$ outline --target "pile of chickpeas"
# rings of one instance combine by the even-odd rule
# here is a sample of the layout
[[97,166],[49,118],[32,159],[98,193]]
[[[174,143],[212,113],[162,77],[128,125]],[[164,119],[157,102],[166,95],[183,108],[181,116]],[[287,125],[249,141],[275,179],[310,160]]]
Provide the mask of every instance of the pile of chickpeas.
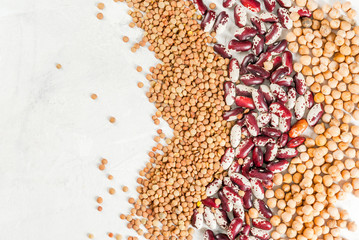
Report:
[[303,74],[306,78],[306,82],[313,93],[315,102],[323,104],[325,113],[322,117],[322,121],[313,128],[316,138],[306,138],[305,143],[298,148],[299,156],[293,159],[286,174],[276,174],[273,181],[280,188],[266,191],[267,202],[269,207],[278,209],[277,215],[272,217],[271,222],[275,228],[271,235],[273,239],[279,239],[284,235],[291,239],[304,240],[308,239],[333,240],[341,240],[340,233],[340,228],[346,228],[351,231],[356,231],[356,223],[349,221],[348,211],[338,209],[334,204],[339,200],[344,200],[348,194],[352,193],[359,197],[359,138],[359,126],[353,125],[353,120],[359,120],[359,63],[359,26],[355,26],[353,18],[357,15],[350,2],[341,3],[337,2],[331,6],[327,4],[319,8],[318,4],[311,0],[297,0],[296,5],[305,6],[314,13],[311,18],[300,19],[296,13],[290,14],[295,26],[287,36],[289,50],[300,55],[300,61],[294,64],[294,70]]

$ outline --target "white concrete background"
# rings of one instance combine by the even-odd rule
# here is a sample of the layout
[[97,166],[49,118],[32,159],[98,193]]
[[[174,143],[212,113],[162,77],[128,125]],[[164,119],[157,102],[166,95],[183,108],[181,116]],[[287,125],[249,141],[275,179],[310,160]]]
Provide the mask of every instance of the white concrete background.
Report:
[[[93,233],[96,239],[108,239],[107,232],[120,233],[125,236],[132,233],[119,218],[120,213],[129,211],[130,205],[126,202],[130,194],[135,195],[135,182],[138,172],[148,160],[146,153],[153,145],[152,139],[157,128],[150,117],[155,111],[154,105],[148,102],[145,93],[148,86],[145,76],[150,66],[156,63],[154,56],[146,49],[141,49],[134,55],[129,48],[141,39],[141,30],[128,28],[130,18],[126,13],[128,9],[124,3],[115,3],[111,0],[105,0],[104,19],[100,21],[96,19],[98,1],[91,0],[17,0],[0,0],[0,90],[0,135],[0,240],[43,240],[47,239],[60,240],[66,239],[71,240],[87,239],[87,233]],[[354,219],[359,220],[358,200],[353,197],[345,203]],[[102,156],[109,160],[106,171],[100,172],[97,167]],[[103,210],[100,214],[96,209],[96,198],[99,194],[104,198]],[[130,193],[121,193],[120,188],[124,185],[130,186]],[[113,197],[108,194],[108,187],[115,187],[117,192]],[[130,36],[130,43],[125,44],[121,40],[124,34]],[[109,124],[108,116],[115,116],[118,121],[114,124]],[[146,86],[142,89],[137,88],[137,81],[143,81]],[[139,73],[134,69],[137,65],[141,65],[145,72]],[[95,102],[89,98],[91,93],[99,94]],[[55,63],[61,63],[64,68],[58,71],[55,67]],[[114,181],[109,181],[106,177],[108,173],[114,175]],[[164,123],[161,127],[170,134],[168,127]],[[349,239],[359,239],[353,234]]]

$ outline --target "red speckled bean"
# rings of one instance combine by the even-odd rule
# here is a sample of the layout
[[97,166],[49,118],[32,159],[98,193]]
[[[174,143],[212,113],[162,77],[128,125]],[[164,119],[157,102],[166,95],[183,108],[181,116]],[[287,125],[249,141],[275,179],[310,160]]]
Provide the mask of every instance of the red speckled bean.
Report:
[[252,154],[252,158],[254,166],[259,167],[261,167],[263,164],[263,152],[261,148],[257,146],[255,147],[254,148]]
[[231,166],[228,170],[228,176],[231,176],[236,173],[239,173],[241,169],[241,165],[237,162],[239,161],[234,161]]
[[274,175],[273,174],[271,171],[265,169],[259,168],[253,168],[253,169],[249,171],[249,177],[253,178],[257,178],[263,180],[272,180]]
[[259,34],[264,35],[266,32],[266,27],[263,21],[261,21],[259,17],[255,16],[254,16],[250,18],[250,20],[252,24],[257,30]]
[[269,77],[271,75],[269,71],[265,70],[264,68],[255,64],[250,64],[247,66],[247,70],[255,76],[259,77],[264,78],[264,79]]
[[232,8],[234,5],[236,1],[234,0],[223,0],[223,4],[222,4],[224,8]]
[[261,85],[259,88],[263,94],[268,104],[269,103],[270,103],[274,101],[275,99],[275,98],[270,89],[267,85]]
[[267,104],[265,100],[264,94],[258,89],[254,89],[252,93],[252,98],[255,105],[258,111],[262,113],[268,112],[269,109]]
[[236,204],[233,208],[233,214],[234,218],[239,218],[243,220],[244,222],[245,218],[245,212],[244,208],[242,204]]
[[257,121],[256,116],[254,116],[254,114],[250,113],[252,114],[247,114],[245,118],[245,122],[248,130],[252,136],[258,136],[260,132],[260,130]]
[[232,58],[232,56],[229,51],[224,45],[220,44],[215,44],[213,47],[214,51],[216,52],[224,58]]
[[283,29],[280,23],[274,23],[265,36],[265,42],[267,45],[272,44],[277,41],[280,36],[281,36],[282,30]]
[[235,98],[235,102],[237,106],[251,109],[255,109],[255,106],[252,98],[242,96],[238,96]]
[[314,99],[313,95],[311,91],[307,90],[304,94],[305,99],[306,103],[306,107],[309,109],[313,107],[314,103]]
[[241,41],[237,41],[239,40],[232,39],[228,44],[228,49],[239,52],[243,52],[248,51],[252,48],[252,42],[247,40]]
[[218,14],[218,15],[213,26],[214,31],[218,34],[224,32],[226,26],[229,20],[229,15],[225,12],[227,11],[223,11]]
[[243,224],[243,220],[239,218],[234,218],[230,224],[227,230],[227,237],[228,235],[229,239],[234,240],[235,238],[239,233],[241,229]]
[[244,112],[244,109],[242,108],[235,108],[231,110],[224,113],[223,115],[223,119],[227,121],[233,121],[238,119],[237,116],[239,114],[240,114]]
[[214,11],[210,10],[208,11],[207,11],[203,18],[202,22],[201,23],[201,28],[206,32],[210,32],[212,29],[216,19],[216,13]]
[[255,0],[240,0],[240,1],[244,7],[245,7],[251,11],[254,12],[260,12],[261,10],[261,6],[259,1]]
[[215,236],[213,232],[214,231],[212,231],[208,229],[208,230],[205,231],[204,235],[203,240],[216,240],[215,237]]
[[216,219],[217,224],[223,229],[227,229],[228,226],[230,222],[228,217],[226,211],[225,211],[221,209],[216,209],[214,214]]
[[251,189],[251,185],[249,181],[246,177],[239,173],[235,173],[230,176],[231,181],[238,185],[241,190],[244,191]]
[[243,75],[247,73],[248,73],[247,68],[247,67],[250,63],[254,63],[255,59],[255,55],[253,54],[249,54],[245,56],[242,61],[240,68],[240,74]]
[[257,146],[263,147],[265,146],[269,143],[275,143],[275,140],[273,138],[265,136],[258,136],[253,138],[253,141],[256,147]]
[[253,39],[253,44],[252,49],[253,53],[257,56],[261,53],[263,52],[264,48],[264,37],[261,35],[256,35]]
[[[287,94],[286,93],[282,87],[277,84],[273,83],[269,85],[271,86],[270,87],[271,91],[276,98],[283,103],[287,102],[288,100]],[[273,105],[273,104],[274,103],[270,104]]]
[[266,151],[264,156],[264,160],[265,162],[269,162],[274,160],[277,154],[278,149],[278,145],[273,143],[270,143],[266,145]]
[[273,12],[274,9],[276,5],[276,1],[274,0],[263,0],[265,7],[268,12]]
[[225,196],[222,189],[218,192],[218,196],[221,201],[221,205],[222,209],[226,211],[227,212],[231,212],[233,209],[233,203],[228,200]]
[[264,201],[259,199],[255,199],[253,202],[255,208],[256,208],[260,215],[261,215],[265,218],[267,219],[272,217],[273,215],[271,211]]
[[202,203],[206,206],[213,208],[219,208],[220,204],[219,205],[220,201],[219,202],[217,198],[206,197],[208,198],[202,200]]
[[269,137],[280,137],[282,133],[277,129],[269,127],[265,127],[261,129],[262,134]]
[[289,68],[286,66],[280,66],[280,67],[276,69],[276,70],[272,72],[271,77],[271,83],[281,85],[277,83],[285,76],[289,74]]
[[211,229],[215,229],[217,224],[216,225],[216,220],[214,215],[209,207],[205,206],[204,209],[204,213],[203,215],[205,224]]
[[255,88],[241,84],[238,84],[236,87],[236,94],[240,96],[252,97],[250,96],[252,96],[252,92],[253,92]]
[[[292,110],[294,108],[296,101],[296,96],[297,94],[295,88],[291,87],[288,90],[287,94],[288,96],[288,100],[285,105],[289,110]],[[290,76],[285,76],[288,77]]]
[[289,8],[289,12],[292,12],[290,13],[294,12],[298,13],[300,16],[301,17],[310,17],[312,16],[312,12],[308,10],[309,9],[302,7],[298,7],[297,6]]
[[289,137],[287,133],[283,133],[278,139],[277,144],[279,148],[283,148],[287,144],[288,140]]
[[271,120],[271,114],[269,113],[260,113],[258,117],[257,118],[258,127],[262,128],[263,127],[267,125]]
[[272,229],[272,225],[268,220],[261,218],[257,218],[252,220],[252,225],[257,228],[264,230],[270,230]]
[[295,116],[296,119],[298,120],[302,119],[305,113],[306,108],[306,104],[304,103],[306,103],[305,98],[304,96],[299,96],[297,99],[294,110]]
[[240,81],[244,84],[248,86],[253,85],[258,85],[263,83],[264,82],[264,78],[256,76],[250,73],[243,75],[240,77]]
[[234,205],[239,204],[243,203],[242,202],[242,199],[240,197],[237,192],[236,192],[231,188],[227,186],[226,185],[223,189],[223,192],[226,197],[229,201],[233,202]]
[[237,39],[241,41],[246,40],[248,40],[256,35],[258,32],[256,28],[248,26],[247,26],[237,29],[234,35]]
[[250,190],[246,191],[245,192],[243,198],[243,206],[246,210],[250,210],[248,209],[252,208],[253,204],[252,203],[252,191]]
[[246,157],[243,161],[242,169],[242,173],[245,177],[249,178],[249,172],[252,166],[253,166],[253,162],[251,158],[250,157]]
[[266,231],[258,228],[252,227],[250,231],[252,235],[261,240],[268,240],[270,237],[269,233]]
[[304,141],[307,139],[304,137],[297,137],[292,139],[287,143],[287,147],[291,148],[295,148],[299,146],[304,143]]
[[223,233],[220,233],[216,235],[216,240],[230,240],[228,236],[227,235]]
[[269,170],[274,173],[278,173],[283,171],[287,169],[289,165],[289,163],[286,159],[282,159],[280,160],[276,160],[271,162],[266,166],[268,170]]
[[277,55],[283,53],[283,52],[286,48],[288,43],[287,40],[283,39],[283,40],[278,41],[272,44],[267,47],[267,52],[269,52],[273,54],[273,55]]
[[197,7],[199,11],[202,15],[204,15],[208,9],[205,4],[204,4],[202,0],[194,0],[194,4],[198,6]]

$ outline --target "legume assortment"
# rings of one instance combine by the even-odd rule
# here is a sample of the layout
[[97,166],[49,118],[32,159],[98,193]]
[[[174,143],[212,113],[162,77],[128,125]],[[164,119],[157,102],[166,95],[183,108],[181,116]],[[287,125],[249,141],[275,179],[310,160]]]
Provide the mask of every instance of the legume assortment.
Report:
[[[350,221],[347,211],[336,208],[333,203],[344,198],[346,193],[352,192],[359,197],[359,164],[352,158],[358,158],[359,136],[359,127],[351,124],[352,118],[359,120],[358,54],[359,30],[352,20],[356,14],[349,2],[320,6],[314,0],[264,0],[262,5],[258,0],[224,0],[221,8],[214,3],[205,4],[202,0],[186,1],[148,1],[126,0],[132,20],[130,27],[138,26],[144,30],[144,37],[131,48],[132,53],[149,43],[149,48],[162,63],[150,68],[151,74],[145,75],[151,86],[146,95],[159,111],[151,117],[157,126],[162,117],[174,131],[174,138],[167,138],[159,129],[154,140],[157,144],[149,154],[150,161],[140,173],[138,192],[139,199],[129,198],[128,203],[135,205],[130,214],[120,216],[128,222],[127,226],[148,239],[191,239],[195,228],[207,227],[203,238],[209,240],[284,239],[341,239],[339,229],[346,228],[352,231],[356,229],[355,223]],[[230,33],[233,38],[227,42],[220,42],[215,37],[223,33]],[[313,139],[304,135],[308,127],[312,127],[317,136]],[[301,59],[297,63],[292,53],[299,53]],[[236,27],[232,33],[229,26],[234,23]],[[123,42],[129,42],[129,37],[123,36]],[[103,171],[106,165],[102,163],[99,167]],[[109,189],[110,194],[114,194],[116,189]],[[136,71],[141,72],[143,67],[138,66]],[[341,10],[346,11],[346,16],[341,15]],[[143,83],[139,82],[138,87],[143,88]],[[123,186],[123,193],[129,189]],[[99,196],[98,203],[103,203]]]

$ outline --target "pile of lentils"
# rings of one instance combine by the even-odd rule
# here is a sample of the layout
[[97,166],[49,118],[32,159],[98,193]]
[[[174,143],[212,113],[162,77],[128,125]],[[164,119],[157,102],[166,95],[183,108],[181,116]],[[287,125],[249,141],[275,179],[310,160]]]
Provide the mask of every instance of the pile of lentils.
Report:
[[[158,124],[161,116],[173,130],[174,136],[163,140],[166,144],[160,144],[149,153],[150,161],[140,173],[141,177],[137,181],[140,185],[137,189],[139,196],[138,200],[130,199],[134,206],[130,215],[124,215],[120,217],[129,221],[128,226],[147,239],[168,239],[173,236],[182,239],[192,239],[193,229],[190,229],[190,222],[193,211],[197,204],[205,195],[206,185],[211,182],[215,174],[221,174],[220,159],[229,143],[229,130],[232,124],[222,119],[223,112],[229,110],[224,101],[223,83],[228,80],[227,66],[230,61],[217,55],[209,44],[217,42],[214,36],[204,32],[198,23],[195,8],[191,1],[144,1],[128,0],[126,4],[133,9],[129,13],[132,17],[135,24],[144,30],[144,37],[140,44],[134,45],[144,45],[148,40],[150,44],[149,48],[162,63],[150,68],[151,74],[146,76],[150,83],[150,89],[146,94],[150,102],[154,103],[158,110],[152,119]],[[156,137],[155,142],[161,142],[161,138]],[[141,224],[147,229],[142,231]],[[130,50],[136,51],[136,47]]]

